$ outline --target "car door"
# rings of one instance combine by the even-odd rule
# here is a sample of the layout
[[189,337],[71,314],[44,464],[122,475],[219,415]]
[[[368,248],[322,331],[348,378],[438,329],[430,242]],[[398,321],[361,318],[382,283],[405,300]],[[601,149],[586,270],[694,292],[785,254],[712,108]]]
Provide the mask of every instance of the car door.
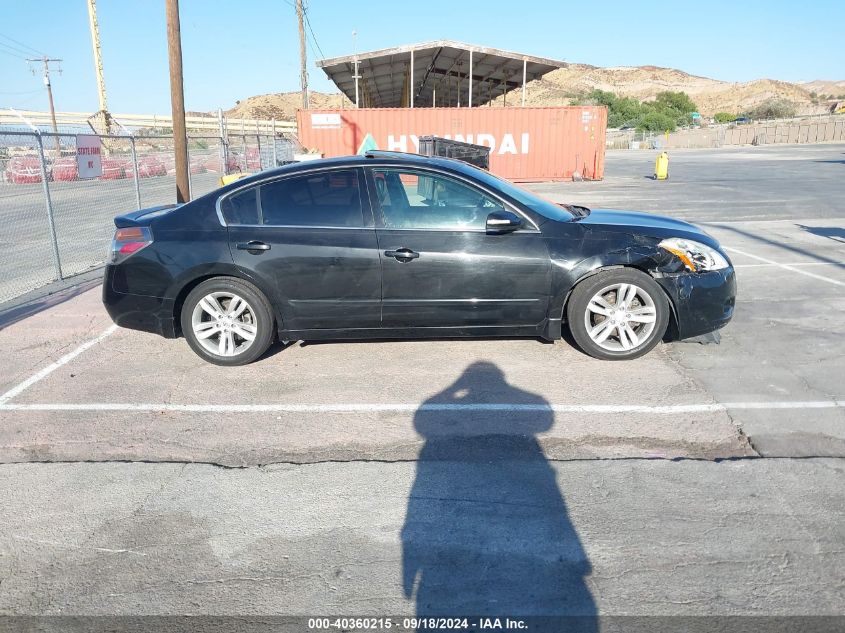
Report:
[[381,274],[377,243],[368,197],[360,194],[366,189],[361,168],[332,168],[293,174],[237,190],[220,201],[220,208],[228,227],[231,253],[237,265],[249,270],[275,292],[286,330],[378,328],[380,324]]
[[368,168],[372,197],[378,208],[376,214],[377,234],[382,270],[382,323],[385,328],[412,327],[522,326],[540,324],[547,316],[550,281],[550,263],[547,248],[541,234],[526,217],[522,229],[507,233],[488,234],[485,228],[487,215],[493,211],[514,210],[496,197],[464,179],[435,170],[375,166]]

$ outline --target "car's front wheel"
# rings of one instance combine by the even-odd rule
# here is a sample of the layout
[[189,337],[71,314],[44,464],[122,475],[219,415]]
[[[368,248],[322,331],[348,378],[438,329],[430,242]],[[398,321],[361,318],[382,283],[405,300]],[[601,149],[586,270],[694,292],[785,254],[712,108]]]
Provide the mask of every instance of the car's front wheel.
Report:
[[574,340],[584,352],[596,358],[606,360],[625,360],[640,357],[654,348],[663,337],[669,321],[669,307],[668,300],[659,285],[647,274],[634,269],[625,268],[608,270],[587,278],[574,288],[567,307],[567,320]]
[[247,364],[259,358],[268,348],[273,338],[273,316],[268,302],[257,288],[243,280],[227,277],[221,277],[204,281],[191,291],[185,300],[181,314],[181,329],[190,347],[202,358],[217,365],[232,366]]

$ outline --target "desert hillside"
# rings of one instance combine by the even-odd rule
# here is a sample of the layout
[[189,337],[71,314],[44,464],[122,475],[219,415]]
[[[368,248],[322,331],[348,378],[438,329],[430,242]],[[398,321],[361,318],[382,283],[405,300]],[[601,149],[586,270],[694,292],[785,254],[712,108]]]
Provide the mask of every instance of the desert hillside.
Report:
[[554,71],[529,84],[527,101],[534,105],[555,105],[568,103],[572,96],[595,89],[607,91],[645,101],[653,99],[661,91],[683,91],[690,95],[702,114],[711,115],[721,111],[736,113],[746,111],[771,98],[781,98],[793,102],[800,114],[824,113],[827,109],[824,103],[814,104],[810,92],[814,91],[820,94],[839,93],[836,89],[815,87],[814,85],[841,84],[845,82],[818,82],[798,84],[768,79],[763,79],[742,83],[732,83],[688,74],[680,70],[650,66],[636,67],[614,67],[604,68],[581,64],[572,64],[568,67]]
[[[771,98],[785,99],[794,103],[799,114],[819,114],[827,111],[828,105],[824,100],[813,99],[811,92],[820,95],[845,95],[845,81],[814,81],[797,84],[769,79],[763,79],[742,83],[733,83],[692,75],[676,69],[649,66],[635,67],[599,67],[583,64],[572,64],[568,67],[556,70],[527,85],[527,105],[540,106],[567,105],[579,94],[599,89],[645,101],[653,99],[661,91],[682,91],[688,93],[704,116],[719,112],[742,113]],[[225,114],[233,117],[292,120],[301,104],[300,92],[289,92],[249,97],[239,102]],[[311,108],[329,108],[352,107],[344,95],[311,92]]]
[[840,97],[845,94],[845,81],[834,81],[814,80],[816,81],[805,82],[797,84],[808,91],[815,92],[820,95],[833,95],[837,97]]
[[[240,101],[232,108],[225,112],[227,116],[235,118],[254,118],[261,119],[294,120],[296,111],[302,107],[301,92],[276,93],[254,96]],[[311,91],[309,100],[311,109],[329,109],[352,106],[349,100],[343,95],[339,93],[329,94]]]

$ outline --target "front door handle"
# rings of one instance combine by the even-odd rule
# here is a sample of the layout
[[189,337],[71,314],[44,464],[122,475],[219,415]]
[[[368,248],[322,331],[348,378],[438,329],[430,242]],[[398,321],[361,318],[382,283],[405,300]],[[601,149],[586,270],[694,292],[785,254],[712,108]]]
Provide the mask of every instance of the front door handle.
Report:
[[394,250],[388,250],[384,252],[385,256],[395,258],[396,260],[404,263],[420,257],[420,254],[408,248],[402,248]]
[[271,249],[270,245],[263,242],[253,240],[245,243],[237,243],[237,249],[241,250],[254,251],[266,251]]

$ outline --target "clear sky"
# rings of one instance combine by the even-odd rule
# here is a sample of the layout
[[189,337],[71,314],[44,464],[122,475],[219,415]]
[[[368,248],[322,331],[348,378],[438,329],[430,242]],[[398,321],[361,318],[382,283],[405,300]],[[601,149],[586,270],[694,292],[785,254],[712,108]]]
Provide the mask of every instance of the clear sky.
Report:
[[[771,1],[638,2],[461,0],[308,0],[308,13],[318,45],[327,58],[352,53],[352,30],[357,30],[357,49],[361,51],[437,39],[450,39],[598,66],[657,65],[729,81],[745,81],[765,77],[784,80],[845,79],[845,0]],[[204,111],[231,107],[236,100],[258,94],[299,89],[297,24],[292,0],[181,0],[186,108]],[[0,107],[46,110],[46,98],[40,76],[33,76],[22,58],[35,51],[63,59],[63,73],[52,79],[57,110],[91,112],[98,110],[86,0],[0,0],[0,53]],[[109,109],[114,112],[170,113],[164,0],[97,0]],[[312,89],[335,92],[334,87],[314,64],[316,47],[309,34],[309,76]]]

